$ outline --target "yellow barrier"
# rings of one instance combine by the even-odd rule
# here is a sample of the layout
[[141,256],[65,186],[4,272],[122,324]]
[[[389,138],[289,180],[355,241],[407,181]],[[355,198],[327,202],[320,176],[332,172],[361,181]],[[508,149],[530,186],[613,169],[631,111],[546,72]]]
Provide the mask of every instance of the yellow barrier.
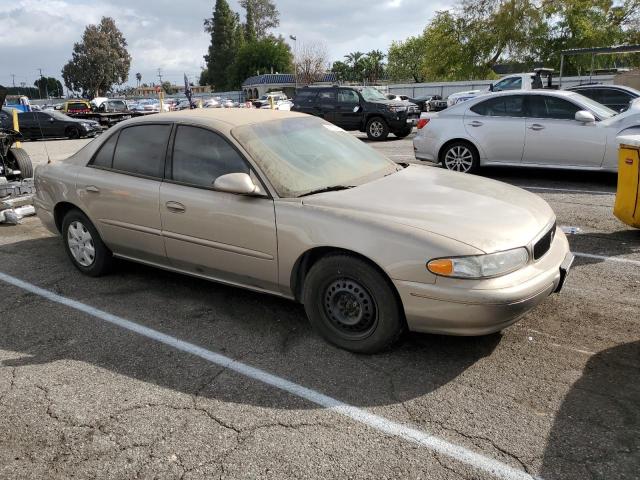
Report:
[[[15,109],[13,109],[12,114],[13,124],[13,128],[14,130],[19,132],[18,111]],[[13,144],[18,148],[21,148],[21,142],[17,141]]]
[[[620,145],[619,152],[618,183],[614,211],[614,215],[624,223],[633,227],[640,228],[640,143],[636,145],[624,143]],[[626,137],[626,141],[632,140]]]

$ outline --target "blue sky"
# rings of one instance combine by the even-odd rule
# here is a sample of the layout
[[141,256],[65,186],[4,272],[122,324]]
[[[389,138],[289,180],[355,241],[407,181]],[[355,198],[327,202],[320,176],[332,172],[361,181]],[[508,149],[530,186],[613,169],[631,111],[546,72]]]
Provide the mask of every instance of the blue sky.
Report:
[[[61,68],[70,59],[73,43],[79,41],[85,26],[90,23],[96,23],[104,15],[112,16],[128,41],[132,62],[129,83],[135,84],[135,72],[142,72],[144,82],[157,81],[157,68],[162,69],[164,79],[180,83],[183,73],[196,80],[204,61],[203,56],[210,41],[202,26],[204,17],[210,17],[215,0],[102,0],[98,1],[64,0],[0,0],[0,60],[0,84],[11,85],[13,72],[17,86],[22,82],[32,85],[38,74],[38,68],[42,68],[44,75],[61,78]],[[451,8],[452,0],[431,1],[421,0],[314,0],[275,0],[281,14],[281,25],[275,32],[288,38],[290,34],[296,35],[299,42],[325,42],[332,60],[341,59],[347,52],[377,49],[386,51],[390,43],[420,33],[436,10]],[[240,12],[237,0],[230,0],[230,6]]]

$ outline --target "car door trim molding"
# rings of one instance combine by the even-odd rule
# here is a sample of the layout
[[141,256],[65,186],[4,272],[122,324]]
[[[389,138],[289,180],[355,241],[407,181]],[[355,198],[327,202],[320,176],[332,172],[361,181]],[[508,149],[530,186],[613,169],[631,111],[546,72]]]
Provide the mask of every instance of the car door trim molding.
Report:
[[232,245],[181,234],[163,230],[161,233],[164,237],[172,239],[186,242],[201,246],[209,247],[215,249],[260,259],[273,261],[274,257],[271,255],[266,253]]
[[116,220],[102,219],[97,220],[103,224],[117,227],[140,232],[154,235],[161,236],[162,234],[161,230],[149,227],[122,222]]

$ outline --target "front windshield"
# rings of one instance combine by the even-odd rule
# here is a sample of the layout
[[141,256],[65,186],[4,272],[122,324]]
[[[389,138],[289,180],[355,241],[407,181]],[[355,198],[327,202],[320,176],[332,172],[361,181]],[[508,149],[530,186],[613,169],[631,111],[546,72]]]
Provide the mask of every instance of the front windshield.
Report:
[[372,101],[387,100],[387,98],[378,90],[372,87],[364,87],[360,92],[365,101],[372,102]]
[[599,103],[585,96],[581,96],[580,101],[588,106],[589,109],[599,117],[602,119],[607,119],[613,117],[619,113]]
[[247,151],[258,165],[281,197],[297,197],[316,190],[340,185],[353,186],[395,171],[399,168],[396,164],[345,131],[318,118],[291,117],[237,127],[232,130],[232,134]]

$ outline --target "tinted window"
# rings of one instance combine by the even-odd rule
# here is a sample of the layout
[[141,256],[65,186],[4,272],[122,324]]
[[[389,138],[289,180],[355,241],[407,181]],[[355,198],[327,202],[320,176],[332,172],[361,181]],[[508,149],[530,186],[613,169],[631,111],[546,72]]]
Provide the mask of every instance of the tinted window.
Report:
[[577,111],[581,110],[581,108],[575,104],[566,100],[557,97],[538,95],[533,95],[529,97],[529,116],[535,118],[561,119],[566,120],[573,120]]
[[304,99],[315,96],[317,92],[316,92],[309,90],[302,90],[297,92],[295,97],[298,99]]
[[524,117],[524,97],[520,95],[508,95],[489,99],[474,106],[470,110],[480,115],[487,116],[518,117]]
[[598,90],[592,89],[577,89],[579,90],[575,90],[575,92],[592,99],[599,102],[601,101],[600,97],[600,93]]
[[115,152],[112,168],[123,171],[143,175],[161,178],[163,174],[166,147],[171,127],[167,125],[142,125],[123,129],[120,133]]
[[514,78],[509,78],[502,80],[498,82],[494,85],[494,91],[500,91],[509,90],[522,89],[522,81],[521,77],[512,77]]
[[113,155],[118,137],[117,131],[116,134],[112,135],[101,147],[97,154],[95,156],[93,160],[92,165],[109,168],[113,167],[112,166]]
[[336,95],[335,90],[325,90],[319,92],[318,97],[321,100],[334,100],[336,99]]
[[633,98],[633,96],[626,92],[613,89],[602,89],[599,102],[606,105],[627,105]]
[[342,89],[338,91],[338,101],[342,103],[355,104],[359,104],[359,96],[355,91],[351,90],[344,90]]
[[186,126],[180,126],[177,131],[175,140],[173,153],[172,178],[177,181],[200,186],[211,187],[217,177],[230,173],[249,173],[249,168],[237,152],[229,143],[220,136],[206,129]]

